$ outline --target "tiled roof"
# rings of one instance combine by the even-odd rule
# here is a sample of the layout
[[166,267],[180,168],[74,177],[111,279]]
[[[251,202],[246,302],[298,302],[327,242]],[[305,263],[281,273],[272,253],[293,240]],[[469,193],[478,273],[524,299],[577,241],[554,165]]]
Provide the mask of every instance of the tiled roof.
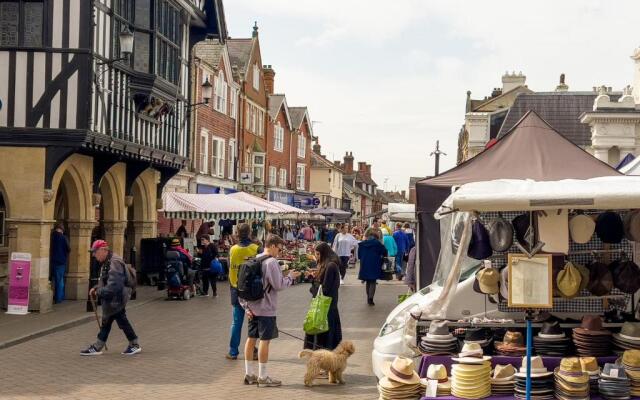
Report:
[[292,122],[294,129],[298,129],[301,126],[306,113],[307,109],[306,107],[289,107],[289,112],[291,116]]
[[269,116],[273,119],[275,120],[281,107],[283,102],[285,99],[285,95],[281,94],[271,94],[273,95],[269,95],[268,102],[268,108]]
[[[580,122],[580,117],[582,113],[593,110],[594,99],[599,95],[594,92],[546,92],[542,93],[523,94],[519,95],[510,109],[497,137],[502,137],[530,110],[534,111],[563,136],[578,146],[591,146],[591,133],[589,125]],[[620,93],[610,93],[611,101],[617,101],[620,96]]]
[[323,168],[331,168],[336,170],[342,172],[343,170],[325,158],[325,157],[314,152],[312,152],[311,155],[311,163],[312,167]]
[[218,68],[221,62],[224,49],[224,44],[222,44],[216,40],[206,40],[198,42],[194,46],[193,52],[195,56],[212,67],[214,68]]
[[237,74],[242,74],[247,71],[247,67],[250,61],[251,56],[251,52],[253,45],[253,39],[228,39],[226,43],[228,48],[230,63],[233,68],[235,64],[238,68]]
[[368,197],[372,197],[370,194],[357,187],[349,185],[349,184],[343,182],[343,188],[345,188],[347,190],[359,195]]
[[355,181],[377,186],[376,182],[370,177],[362,172],[360,171],[356,171],[356,177]]

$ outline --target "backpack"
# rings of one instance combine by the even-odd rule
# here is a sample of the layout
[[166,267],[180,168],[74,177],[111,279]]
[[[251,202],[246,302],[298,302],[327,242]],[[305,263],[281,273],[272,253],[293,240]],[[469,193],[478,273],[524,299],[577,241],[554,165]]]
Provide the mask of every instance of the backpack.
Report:
[[218,259],[213,259],[210,264],[209,272],[213,274],[217,274],[220,275],[224,273],[224,271],[223,267],[221,263]]
[[262,256],[260,257],[252,258],[240,265],[238,272],[238,281],[237,283],[238,297],[248,301],[256,301],[262,299],[266,292],[270,291],[269,287],[265,288],[263,284],[262,269],[262,262],[271,256]]
[[136,270],[130,265],[132,264],[124,264],[125,286],[126,287],[128,287],[135,290],[137,282]]

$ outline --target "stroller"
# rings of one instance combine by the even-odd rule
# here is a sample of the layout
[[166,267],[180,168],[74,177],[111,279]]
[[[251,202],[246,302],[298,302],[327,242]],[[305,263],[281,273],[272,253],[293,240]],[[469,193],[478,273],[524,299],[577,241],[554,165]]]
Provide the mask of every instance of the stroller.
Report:
[[195,293],[195,286],[193,283],[189,284],[189,281],[193,281],[193,279],[189,279],[190,272],[187,267],[185,272],[185,267],[180,259],[180,254],[176,251],[166,251],[166,260],[165,273],[167,284],[167,295],[169,299],[180,299],[189,300]]

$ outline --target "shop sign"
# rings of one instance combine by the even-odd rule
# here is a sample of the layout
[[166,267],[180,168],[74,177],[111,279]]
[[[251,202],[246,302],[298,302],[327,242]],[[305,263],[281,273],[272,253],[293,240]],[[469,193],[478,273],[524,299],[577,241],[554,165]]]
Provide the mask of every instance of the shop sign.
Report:
[[197,184],[196,190],[197,194],[219,194],[220,192],[220,187],[202,184]]
[[275,191],[271,190],[269,193],[269,200],[289,205],[294,205],[294,197],[292,193],[283,192]]
[[30,272],[31,268],[31,253],[12,253],[9,265],[9,279],[8,302],[7,314],[24,315],[28,314],[29,296]]

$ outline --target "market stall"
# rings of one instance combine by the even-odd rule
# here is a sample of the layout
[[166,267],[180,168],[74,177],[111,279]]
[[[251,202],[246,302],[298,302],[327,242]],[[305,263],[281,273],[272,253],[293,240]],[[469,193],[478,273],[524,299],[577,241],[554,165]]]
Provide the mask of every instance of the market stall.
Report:
[[270,209],[264,206],[248,203],[230,195],[220,194],[197,194],[168,192],[163,194],[164,213],[168,218],[183,219],[201,219],[205,220],[234,219],[238,220],[245,219],[264,219],[265,215]]
[[388,220],[394,222],[416,222],[415,206],[414,204],[400,203],[389,203],[387,209]]
[[[428,398],[581,398],[629,398],[640,395],[640,325],[635,315],[636,296],[640,286],[640,268],[634,263],[636,243],[640,238],[640,178],[618,176],[589,179],[539,182],[531,180],[500,180],[465,184],[448,197],[435,214],[441,224],[441,249],[433,285],[428,287],[432,301],[413,307],[403,335],[413,342],[413,348],[422,354],[418,371]],[[485,313],[456,313],[469,303],[485,303]],[[381,380],[381,394],[394,390],[384,386]],[[398,391],[411,389],[395,382]],[[470,281],[474,292],[465,291]]]
[[344,222],[348,221],[351,217],[351,213],[347,211],[342,210],[333,208],[316,208],[309,210],[310,214],[317,216],[321,216],[325,218],[327,222]]

